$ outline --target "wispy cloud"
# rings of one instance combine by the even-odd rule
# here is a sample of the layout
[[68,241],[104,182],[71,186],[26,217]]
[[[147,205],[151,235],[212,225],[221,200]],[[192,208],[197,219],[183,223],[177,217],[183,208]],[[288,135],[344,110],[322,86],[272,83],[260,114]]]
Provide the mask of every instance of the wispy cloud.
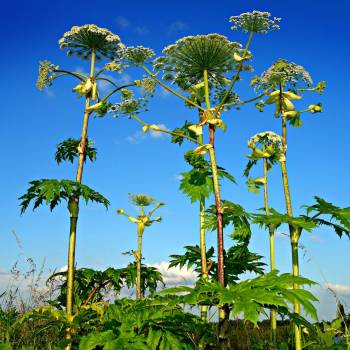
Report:
[[135,144],[139,144],[141,142],[146,138],[146,134],[140,131],[138,131],[132,135],[127,136],[126,139],[129,143]]
[[163,99],[169,97],[171,93],[167,90],[165,90],[165,89],[161,87],[158,91],[157,89],[158,94],[157,92],[157,96],[158,96]]
[[116,18],[116,22],[118,26],[122,29],[126,29],[130,27],[131,26],[131,22],[126,18],[122,16],[119,16]]
[[176,21],[170,24],[169,27],[168,31],[171,35],[172,34],[180,32],[183,32],[189,29],[189,27],[185,22],[178,20],[180,21]]
[[115,80],[117,84],[122,85],[130,84],[132,81],[132,79],[130,75],[126,73],[122,73],[124,74],[121,74],[119,78]]
[[45,88],[47,89],[44,89],[46,96],[50,97],[51,98],[55,97],[56,96],[53,90],[49,88]]
[[344,295],[350,295],[350,285],[341,284],[327,283],[323,286],[327,289],[335,293],[335,294]]
[[136,34],[141,35],[145,35],[149,33],[150,31],[148,27],[144,26],[136,26],[133,30]]
[[150,33],[150,31],[148,27],[144,25],[135,25],[127,18],[122,16],[118,16],[116,19],[116,22],[120,29],[125,30],[127,29],[138,35],[145,35],[149,33]]
[[326,242],[323,239],[318,236],[314,234],[309,234],[311,235],[308,235],[309,240],[310,240],[317,243],[321,243]]
[[174,176],[174,179],[177,181],[181,181],[183,178],[184,177],[180,174],[178,174]]

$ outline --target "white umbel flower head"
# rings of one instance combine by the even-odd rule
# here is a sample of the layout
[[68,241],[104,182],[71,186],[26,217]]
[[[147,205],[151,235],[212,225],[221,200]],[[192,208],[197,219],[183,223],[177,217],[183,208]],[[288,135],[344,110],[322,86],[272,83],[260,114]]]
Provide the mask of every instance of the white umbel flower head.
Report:
[[277,134],[271,131],[268,131],[264,132],[258,133],[251,137],[248,142],[248,147],[255,146],[260,143],[261,144],[269,145],[271,144],[279,146],[282,142],[281,137]]
[[154,70],[164,72],[164,79],[176,84],[182,88],[187,89],[199,83],[203,80],[203,73],[205,69],[208,74],[209,82],[215,84],[224,80],[225,75],[229,72],[234,71],[237,65],[237,61],[233,58],[234,54],[242,54],[242,49],[241,44],[237,42],[229,41],[227,37],[215,33],[211,34],[191,36],[187,36],[164,48],[163,52],[163,56],[157,58],[154,62]]
[[269,12],[254,11],[243,13],[237,16],[230,16],[230,22],[234,25],[230,28],[233,30],[237,30],[241,29],[243,32],[248,33],[248,32],[266,34],[270,31],[280,29],[278,24],[281,20],[281,18],[271,17],[271,14]]
[[309,73],[300,65],[288,61],[284,59],[278,59],[269,69],[262,73],[262,74],[257,80],[255,84],[257,88],[278,87],[280,84],[284,86],[286,85],[290,85],[294,87],[300,84],[304,84],[308,86],[312,85],[312,79]]
[[126,48],[123,53],[123,58],[127,60],[129,62],[137,66],[144,64],[148,59],[152,58],[155,54],[153,50],[142,46],[132,47],[132,46]]
[[119,55],[120,50],[124,48],[124,46],[121,42],[120,37],[107,29],[98,27],[94,24],[88,24],[81,26],[73,26],[70,31],[66,32],[59,41],[60,48],[64,49],[68,49],[68,54],[70,55],[75,54],[85,59],[90,57],[92,49],[94,49],[97,59],[101,59],[103,57],[113,59]]

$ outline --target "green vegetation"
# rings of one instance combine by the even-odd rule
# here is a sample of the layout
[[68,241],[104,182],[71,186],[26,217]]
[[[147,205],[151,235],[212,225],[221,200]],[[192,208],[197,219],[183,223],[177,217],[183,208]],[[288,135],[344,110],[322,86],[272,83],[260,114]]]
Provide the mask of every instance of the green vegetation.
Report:
[[[236,83],[253,70],[251,47],[255,36],[279,29],[279,20],[267,12],[254,11],[229,18],[234,30],[240,30],[248,35],[244,46],[219,34],[198,35],[185,37],[164,48],[162,55],[157,57],[152,49],[141,46],[124,47],[118,36],[106,29],[93,25],[73,26],[59,41],[60,47],[67,50],[68,55],[75,55],[90,62],[90,74],[66,70],[46,60],[40,63],[37,87],[41,90],[51,85],[58,78],[68,76],[79,81],[72,91],[85,100],[80,139],[69,138],[58,144],[55,159],[59,165],[62,161],[77,162],[75,180],[45,179],[31,181],[27,192],[19,198],[22,214],[33,204],[33,210],[44,204],[52,210],[63,201],[67,203],[70,221],[67,271],[53,273],[46,282],[51,291],[30,305],[19,308],[14,301],[20,296],[18,290],[11,288],[0,294],[0,349],[42,349],[117,350],[261,349],[350,349],[349,318],[340,307],[337,317],[332,323],[310,323],[309,319],[317,320],[316,297],[303,286],[312,286],[316,283],[299,275],[299,240],[303,230],[309,232],[322,225],[332,228],[339,237],[350,236],[350,207],[340,208],[316,195],[314,204],[304,206],[304,214],[294,217],[287,168],[287,124],[297,127],[302,125],[301,114],[323,112],[321,103],[313,104],[302,110],[297,110],[293,102],[302,100],[302,91],[323,93],[325,81],[313,86],[310,75],[302,66],[280,59],[261,75],[252,78],[250,86],[256,94],[248,100],[240,100]],[[191,286],[166,287],[160,271],[143,263],[142,247],[145,229],[162,220],[161,216],[152,217],[164,204],[145,194],[129,194],[131,204],[139,208],[136,216],[129,215],[123,208],[116,211],[137,226],[137,249],[124,253],[135,258],[125,267],[109,267],[103,271],[75,267],[75,250],[80,201],[99,203],[108,208],[110,203],[104,196],[82,182],[85,160],[95,161],[98,153],[88,135],[88,125],[92,115],[100,118],[110,115],[117,117],[125,116],[141,125],[143,132],[165,133],[171,136],[171,143],[182,145],[188,143],[192,147],[183,154],[190,170],[181,174],[180,189],[192,202],[198,204],[198,244],[184,247],[185,253],[170,255],[169,267],[193,269],[198,276]],[[264,193],[264,209],[253,214],[231,199],[225,199],[221,186],[224,179],[236,185],[235,177],[217,163],[217,139],[221,132],[226,131],[225,117],[235,113],[243,104],[253,103],[261,113],[272,104],[275,108],[274,117],[281,119],[281,136],[271,132],[259,132],[248,141],[250,152],[245,174],[249,191],[258,192],[261,187]],[[147,104],[157,86],[167,91],[194,114],[193,121],[181,120],[182,126],[169,130],[159,125],[146,122],[140,114],[147,111]],[[288,227],[291,245],[292,273],[279,273],[275,260],[275,231],[283,225]],[[252,224],[269,232],[270,271],[266,272],[262,256],[249,250],[249,243],[252,236]],[[281,167],[286,213],[280,213],[271,206],[268,195],[279,185],[268,181],[268,171],[279,163]],[[131,68],[145,75],[129,84],[118,85],[111,77]],[[207,231],[216,231],[217,245],[208,249],[206,239]],[[250,173],[262,160],[262,170],[259,178],[251,178]],[[104,97],[98,87],[101,82],[108,84],[110,90]],[[127,289],[135,292],[135,297],[125,298],[122,293]],[[106,60],[101,70],[96,68],[96,60]],[[228,249],[223,237],[227,231],[231,244]],[[245,273],[254,274],[250,279],[242,279]],[[112,100],[117,92],[119,97],[117,102]]]

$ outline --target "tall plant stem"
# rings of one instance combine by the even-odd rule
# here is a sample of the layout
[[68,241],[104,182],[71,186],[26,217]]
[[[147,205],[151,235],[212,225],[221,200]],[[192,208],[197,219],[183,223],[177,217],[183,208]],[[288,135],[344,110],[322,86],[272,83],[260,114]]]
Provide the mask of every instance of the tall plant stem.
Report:
[[[286,162],[287,138],[287,121],[283,111],[281,111],[282,127],[282,146],[283,154],[280,162],[281,164],[281,168],[285,199],[286,208],[288,216],[293,216],[291,200],[288,177]],[[290,238],[292,254],[292,272],[293,276],[299,276],[299,266],[298,247],[299,237],[300,235],[298,231],[290,225],[289,228],[290,234]],[[302,350],[301,328],[298,325],[294,324],[294,328],[295,350]],[[294,311],[296,314],[300,314],[300,305],[298,302],[294,302]],[[293,289],[297,289],[299,288],[298,284],[294,283],[293,285]],[[282,99],[282,94],[280,94],[281,98],[280,105],[283,106]],[[280,86],[280,90],[282,93],[282,86]]]
[[[269,203],[268,194],[268,174],[267,159],[263,157],[264,180],[264,201],[265,211],[266,215],[270,215]],[[275,262],[275,250],[274,233],[274,229],[273,225],[269,225],[269,235],[270,257],[270,270],[272,271],[276,269]],[[271,340],[274,348],[277,348],[277,336],[276,331],[277,327],[276,316],[276,310],[271,309],[270,314],[270,318]]]
[[[205,196],[201,195],[199,203],[199,223],[200,243],[201,265],[202,278],[206,280],[207,278],[208,280],[208,270],[206,252],[206,234],[204,226],[205,210]],[[201,318],[204,320],[208,319],[207,318],[207,312],[208,308],[207,305],[202,305],[201,308]],[[198,140],[202,145],[203,141],[203,137],[202,134],[198,136]],[[201,118],[201,114],[199,110],[199,115]]]
[[142,240],[144,231],[144,227],[143,223],[139,223],[137,228],[138,240],[138,248],[136,254],[135,253],[136,261],[137,272],[136,281],[136,299],[142,299],[143,296],[141,287],[142,283],[141,278],[141,273],[142,253]]
[[[217,275],[218,281],[221,286],[225,286],[224,271],[224,251],[223,228],[223,210],[220,195],[220,189],[218,171],[215,152],[215,126],[210,124],[209,125],[209,142],[211,146],[209,149],[210,162],[211,166],[213,181],[213,186],[216,210],[217,228]],[[208,75],[207,70],[203,70],[203,75],[205,94],[205,100],[207,112],[211,110],[209,95]],[[218,339],[218,343],[220,347],[220,342],[221,324],[226,318],[228,316],[227,311],[227,307],[223,306],[219,310]]]
[[[69,243],[68,256],[67,279],[67,285],[66,308],[67,315],[69,320],[71,320],[73,315],[73,308],[74,278],[75,256],[76,232],[79,208],[79,198],[71,198],[69,209],[71,215],[70,228]],[[82,179],[84,163],[85,159],[85,152],[87,137],[88,122],[90,113],[86,110],[90,105],[90,97],[89,94],[86,98],[81,138],[80,143],[78,149],[79,153],[79,157],[77,170],[76,177],[76,181],[80,183]],[[95,61],[95,53],[92,48],[91,55],[90,78],[94,77]]]
[[[209,142],[211,146],[209,149],[209,153],[212,173],[213,179],[213,185],[215,201],[216,208],[217,228],[217,244],[218,266],[218,282],[223,286],[225,285],[224,276],[224,255],[223,232],[223,212],[221,200],[220,195],[220,190],[218,172],[215,151],[215,126],[209,124]],[[207,111],[211,109],[209,97],[208,74],[206,70],[204,70],[203,75],[204,84],[205,92],[205,99]]]

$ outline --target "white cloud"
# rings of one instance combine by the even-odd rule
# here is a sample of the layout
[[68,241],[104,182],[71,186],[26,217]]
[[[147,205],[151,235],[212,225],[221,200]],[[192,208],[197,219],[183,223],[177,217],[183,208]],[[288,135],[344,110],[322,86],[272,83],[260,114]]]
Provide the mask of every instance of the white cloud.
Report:
[[186,31],[189,27],[185,22],[181,21],[176,21],[172,23],[171,23],[168,30],[169,33],[176,33]]
[[123,85],[130,84],[132,81],[132,79],[130,75],[126,73],[123,73],[119,78],[114,81],[119,85]]
[[184,268],[180,269],[179,267],[173,267],[169,268],[169,262],[163,261],[158,263],[149,264],[149,266],[155,267],[159,271],[160,271],[163,277],[165,283],[167,287],[179,285],[194,285],[196,280],[198,276],[197,273],[190,269]]
[[[153,130],[150,130],[150,136],[153,138],[159,139],[163,139],[167,137],[169,135],[165,133]],[[165,130],[169,130],[166,126],[165,124],[157,124],[158,127]]]
[[87,76],[89,75],[89,73],[85,71],[83,67],[79,66],[78,65],[75,69],[75,72],[83,74]]
[[53,90],[49,88],[47,88],[44,90],[46,95],[47,96],[51,98],[56,96]]
[[161,98],[167,98],[171,93],[167,90],[163,88],[160,88],[160,90],[158,90],[158,94],[157,95]]
[[184,177],[180,174],[176,175],[174,177],[176,181],[181,181],[183,178]]
[[119,16],[116,18],[116,22],[118,26],[122,29],[126,29],[130,27],[131,26],[131,22],[126,18],[122,16]]
[[338,284],[330,283],[326,283],[323,287],[331,291],[333,291],[337,296],[337,294],[342,295],[350,295],[350,285]]
[[130,136],[127,136],[126,139],[129,142],[134,144],[138,144],[143,140],[146,138],[146,134],[140,131],[137,131],[137,132]]
[[141,35],[145,35],[149,33],[150,31],[148,27],[144,26],[138,26],[133,29],[136,34]]
[[148,27],[143,25],[144,26],[133,25],[133,24],[130,20],[125,17],[121,16],[119,16],[116,18],[116,22],[120,29],[124,30],[128,29],[132,31],[134,33],[138,35],[145,35],[149,33],[150,31]]
[[65,272],[68,270],[68,266],[66,265],[63,266],[57,270],[58,273]]

